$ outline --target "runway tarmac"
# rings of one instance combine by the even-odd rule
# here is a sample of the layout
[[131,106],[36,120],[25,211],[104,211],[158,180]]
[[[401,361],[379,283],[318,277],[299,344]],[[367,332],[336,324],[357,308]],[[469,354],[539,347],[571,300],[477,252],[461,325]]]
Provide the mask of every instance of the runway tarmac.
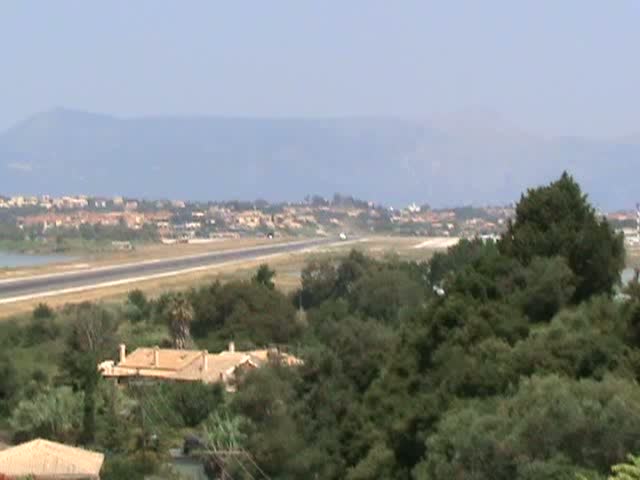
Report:
[[255,259],[266,256],[293,252],[328,244],[337,240],[329,238],[316,239],[267,245],[227,251],[223,251],[173,258],[143,261],[134,263],[54,274],[10,279],[0,281],[0,305],[19,301],[89,289],[134,282],[140,279],[160,278],[204,269],[230,262]]

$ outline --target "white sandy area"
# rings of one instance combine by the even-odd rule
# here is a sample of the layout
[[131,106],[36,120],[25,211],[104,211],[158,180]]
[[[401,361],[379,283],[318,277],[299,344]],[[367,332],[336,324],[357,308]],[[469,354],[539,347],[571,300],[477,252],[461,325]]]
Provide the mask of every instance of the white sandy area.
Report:
[[424,248],[433,249],[444,249],[456,245],[459,241],[459,237],[433,237],[413,246],[412,248],[417,249],[426,249]]

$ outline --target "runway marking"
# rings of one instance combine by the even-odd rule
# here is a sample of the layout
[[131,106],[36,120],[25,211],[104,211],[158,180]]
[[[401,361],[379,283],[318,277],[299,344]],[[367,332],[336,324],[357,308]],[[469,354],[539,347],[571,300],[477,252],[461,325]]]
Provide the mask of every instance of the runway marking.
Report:
[[19,276],[0,280],[0,285],[20,282],[22,281],[64,277],[79,273],[115,270],[129,267],[155,264],[167,261],[175,261],[199,258],[203,258],[219,254],[230,254],[257,250],[283,246],[292,246],[307,243],[307,240],[291,242],[267,244],[244,248],[236,249],[214,251],[206,253],[202,253],[172,257],[161,258],[109,265],[87,269],[87,268],[47,274],[28,276]]
[[258,261],[263,260],[287,253],[294,253],[292,252],[281,252],[248,259],[244,259],[228,261],[212,265],[208,265],[178,270],[116,280],[94,284],[36,293],[1,299],[0,300],[0,305],[49,297],[70,294],[111,287],[175,276],[202,271],[211,270],[238,263],[249,261]]
[[[181,275],[197,272],[216,269],[227,266],[240,263],[244,263],[248,261],[260,261],[287,254],[308,253],[321,245],[309,247],[298,251],[288,251],[280,252],[254,257],[227,261],[219,263],[175,270],[173,271],[126,278],[93,284],[35,293],[0,299],[0,305],[51,297],[111,287]],[[327,245],[341,245],[347,242],[335,242]],[[277,244],[280,245],[291,245],[303,242],[295,242],[291,244]],[[246,251],[242,249],[237,251]]]

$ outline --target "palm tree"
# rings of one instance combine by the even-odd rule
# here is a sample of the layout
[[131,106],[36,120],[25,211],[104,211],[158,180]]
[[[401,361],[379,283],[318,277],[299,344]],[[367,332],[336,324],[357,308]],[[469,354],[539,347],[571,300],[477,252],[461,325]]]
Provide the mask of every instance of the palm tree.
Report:
[[632,455],[628,455],[628,462],[616,465],[612,467],[613,475],[609,477],[609,480],[640,480],[640,458]]
[[[640,480],[640,456],[628,455],[627,458],[627,463],[622,463],[614,465],[611,469],[613,474],[607,477],[607,480]],[[586,476],[578,474],[575,480],[588,480]]]
[[182,295],[175,295],[168,304],[167,309],[167,315],[170,333],[174,347],[178,349],[185,349],[191,340],[190,329],[190,325],[193,319],[194,313],[193,309],[189,301]]

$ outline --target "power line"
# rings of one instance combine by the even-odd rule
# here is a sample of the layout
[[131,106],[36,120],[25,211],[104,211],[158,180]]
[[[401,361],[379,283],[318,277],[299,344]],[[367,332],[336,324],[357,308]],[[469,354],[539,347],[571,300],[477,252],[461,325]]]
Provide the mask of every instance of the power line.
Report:
[[[169,429],[173,429],[171,425],[154,402],[154,399],[160,398],[166,410],[172,414],[174,420],[178,420],[178,416],[170,407],[168,401],[158,387],[153,393],[153,399],[146,393],[144,385],[131,384],[130,388],[133,392],[141,411],[141,428],[143,433],[143,437],[146,437],[146,430],[145,417],[150,418],[148,407],[150,406],[155,413],[156,419],[161,420]],[[252,480],[256,480],[256,478],[243,463],[239,458],[240,455],[247,458],[263,478],[267,480],[271,480],[270,476],[266,474],[252,457],[250,453],[243,449],[211,451],[213,460],[220,469],[224,479],[234,480],[232,475],[226,469],[222,457],[230,457],[239,464],[242,469]],[[144,439],[146,445],[146,438]]]
[[[133,391],[138,403],[141,413],[141,425],[143,441],[143,445],[147,446],[147,437],[148,429],[144,418],[151,420],[153,424],[152,426],[155,431],[153,435],[158,435],[159,425],[160,421],[170,430],[173,428],[152,400],[151,401],[145,390],[144,385],[133,385],[131,389]],[[153,409],[154,414],[152,415],[151,409]]]
[[249,476],[251,479],[252,480],[256,480],[256,479],[251,473],[243,464],[237,457],[236,455],[231,455],[231,456]]
[[255,477],[251,473],[247,471],[245,465],[236,457],[242,456],[246,457],[260,474],[264,478],[267,480],[271,480],[270,476],[263,471],[255,461],[252,457],[250,453],[243,449],[236,450],[212,450],[212,455],[227,456],[234,458],[235,461],[239,463],[244,470],[249,474],[251,478],[255,480]]
[[149,401],[148,403],[149,403],[157,415],[167,427],[168,429],[172,429],[173,428],[156,406],[153,401]]
[[175,422],[176,425],[180,425],[182,423],[182,419],[178,416],[170,406],[169,401],[166,399],[164,394],[162,393],[161,386],[155,385],[154,398],[160,398],[163,404],[163,407],[165,407],[165,411],[171,412],[172,418]]
[[262,476],[268,480],[272,480],[271,479],[258,465],[249,453],[245,450],[241,450],[241,451],[252,463],[256,469],[260,472]]
[[230,480],[234,480],[232,476],[225,468],[224,464],[221,459],[217,458],[217,454],[213,453],[211,456],[216,464],[220,469],[222,474],[222,479],[225,480],[228,478]]

